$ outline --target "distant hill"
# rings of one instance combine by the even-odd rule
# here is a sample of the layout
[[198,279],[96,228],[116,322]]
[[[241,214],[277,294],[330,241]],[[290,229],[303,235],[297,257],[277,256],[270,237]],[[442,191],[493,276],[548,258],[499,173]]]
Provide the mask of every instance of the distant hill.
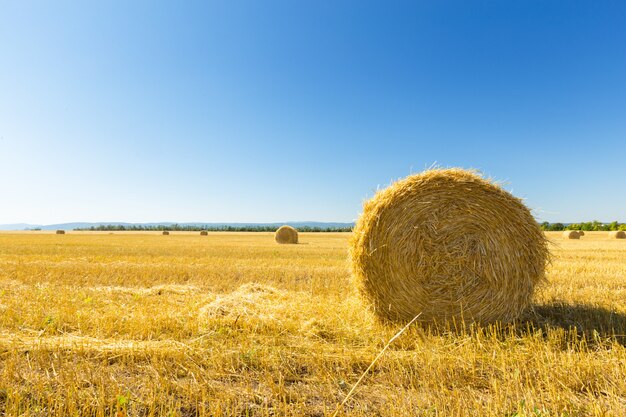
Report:
[[17,223],[15,224],[6,224],[0,225],[0,230],[24,230],[36,228],[40,228],[42,226],[23,223]]
[[138,226],[147,227],[170,226],[174,225],[213,229],[227,227],[248,227],[252,228],[273,227],[277,227],[286,224],[296,228],[302,227],[326,229],[333,228],[348,228],[353,226],[353,223],[333,222],[297,221],[290,221],[288,222],[262,223],[247,223],[243,222],[237,223],[207,223],[197,222],[185,223],[167,222],[145,223],[109,222],[80,222],[45,225],[36,225],[23,223],[0,225],[0,230],[30,230],[34,229],[49,230],[63,230],[86,229],[93,227],[104,226],[115,226],[119,225],[127,227]]

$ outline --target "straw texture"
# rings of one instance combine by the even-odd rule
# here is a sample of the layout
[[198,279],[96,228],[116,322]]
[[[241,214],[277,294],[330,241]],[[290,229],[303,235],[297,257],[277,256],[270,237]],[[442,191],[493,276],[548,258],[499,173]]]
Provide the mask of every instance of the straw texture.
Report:
[[296,229],[288,225],[284,225],[277,230],[275,234],[275,239],[277,243],[282,244],[298,244],[298,233]]
[[484,322],[511,321],[518,317],[531,302],[535,286],[545,279],[545,267],[549,257],[546,238],[528,209],[522,202],[492,182],[484,179],[475,172],[455,168],[429,170],[396,182],[365,203],[362,215],[357,222],[350,244],[350,259],[355,284],[378,317],[386,321],[408,321],[421,313],[419,320],[429,322],[456,320]]

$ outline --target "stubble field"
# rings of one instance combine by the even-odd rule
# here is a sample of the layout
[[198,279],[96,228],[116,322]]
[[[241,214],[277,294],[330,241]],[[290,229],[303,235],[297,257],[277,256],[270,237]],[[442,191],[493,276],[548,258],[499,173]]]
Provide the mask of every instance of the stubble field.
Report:
[[[58,235],[42,232],[0,233],[0,415],[49,416],[213,416],[331,415],[364,370],[399,328],[379,324],[365,309],[351,287],[347,258],[347,233],[301,233],[299,245],[276,245],[271,233],[172,233],[169,237],[154,233],[77,233]],[[523,320],[511,325],[482,328],[413,326],[397,339],[361,383],[338,415],[519,416],[626,416],[626,240],[609,240],[604,232],[590,232],[579,241],[564,241],[558,232],[550,235],[553,260],[548,272],[549,283],[538,292],[536,303]]]

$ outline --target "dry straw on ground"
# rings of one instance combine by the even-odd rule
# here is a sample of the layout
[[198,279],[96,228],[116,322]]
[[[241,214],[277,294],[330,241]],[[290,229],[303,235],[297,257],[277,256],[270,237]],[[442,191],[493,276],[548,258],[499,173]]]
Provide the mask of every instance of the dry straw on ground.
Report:
[[249,283],[243,285],[236,290],[229,294],[217,296],[200,310],[199,319],[201,324],[208,320],[216,318],[221,318],[225,319],[230,323],[238,322],[242,323],[251,318],[266,326],[272,324],[278,324],[278,317],[285,308],[285,302],[286,292],[270,286],[257,283]]
[[208,232],[206,231],[201,231],[200,234],[202,236],[207,236],[208,234]]
[[626,232],[624,231],[610,231],[609,233],[609,237],[613,239],[626,239]]
[[408,321],[421,312],[420,321],[437,322],[448,320],[476,321],[486,323],[498,320],[509,321],[518,317],[530,304],[535,286],[544,280],[544,270],[549,257],[546,238],[528,209],[522,202],[489,180],[484,179],[475,172],[459,169],[434,169],[410,176],[377,193],[373,198],[365,203],[363,212],[356,225],[350,245],[350,252],[353,275],[357,287],[379,317],[391,321]]
[[563,238],[568,239],[579,239],[581,235],[578,231],[572,230],[567,230],[563,232]]
[[170,234],[169,231],[164,231],[163,230],[162,235],[169,235]]
[[298,244],[298,233],[296,229],[292,227],[287,225],[283,225],[276,231],[275,235],[275,239],[277,243],[282,244]]
[[65,234],[65,230],[56,230],[56,234]]

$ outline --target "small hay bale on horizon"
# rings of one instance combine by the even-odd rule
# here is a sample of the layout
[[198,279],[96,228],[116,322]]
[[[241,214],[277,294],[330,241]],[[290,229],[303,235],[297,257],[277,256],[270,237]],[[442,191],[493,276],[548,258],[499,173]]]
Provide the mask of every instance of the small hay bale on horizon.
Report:
[[529,210],[521,201],[490,180],[485,179],[474,171],[453,168],[429,170],[397,181],[365,202],[362,213],[355,226],[349,249],[353,281],[359,292],[376,315],[384,322],[408,322],[419,314],[419,321],[433,323],[451,321],[488,323],[498,321],[507,322],[517,319],[530,305],[535,287],[545,281],[545,268],[549,258],[547,239]]
[[164,231],[163,230],[162,235],[168,235],[171,233],[168,231]]
[[609,234],[609,238],[616,239],[626,239],[626,232],[621,230],[619,231],[610,231]]
[[574,230],[567,230],[563,232],[563,238],[568,239],[579,239],[581,235],[580,235],[578,231]]
[[275,241],[280,244],[298,244],[298,233],[296,229],[292,227],[287,225],[283,225],[276,231],[275,236]]
[[56,230],[55,234],[59,235],[67,233],[64,231],[66,230]]
[[203,236],[207,236],[208,234],[208,232],[203,230],[204,231],[200,231],[200,235]]

